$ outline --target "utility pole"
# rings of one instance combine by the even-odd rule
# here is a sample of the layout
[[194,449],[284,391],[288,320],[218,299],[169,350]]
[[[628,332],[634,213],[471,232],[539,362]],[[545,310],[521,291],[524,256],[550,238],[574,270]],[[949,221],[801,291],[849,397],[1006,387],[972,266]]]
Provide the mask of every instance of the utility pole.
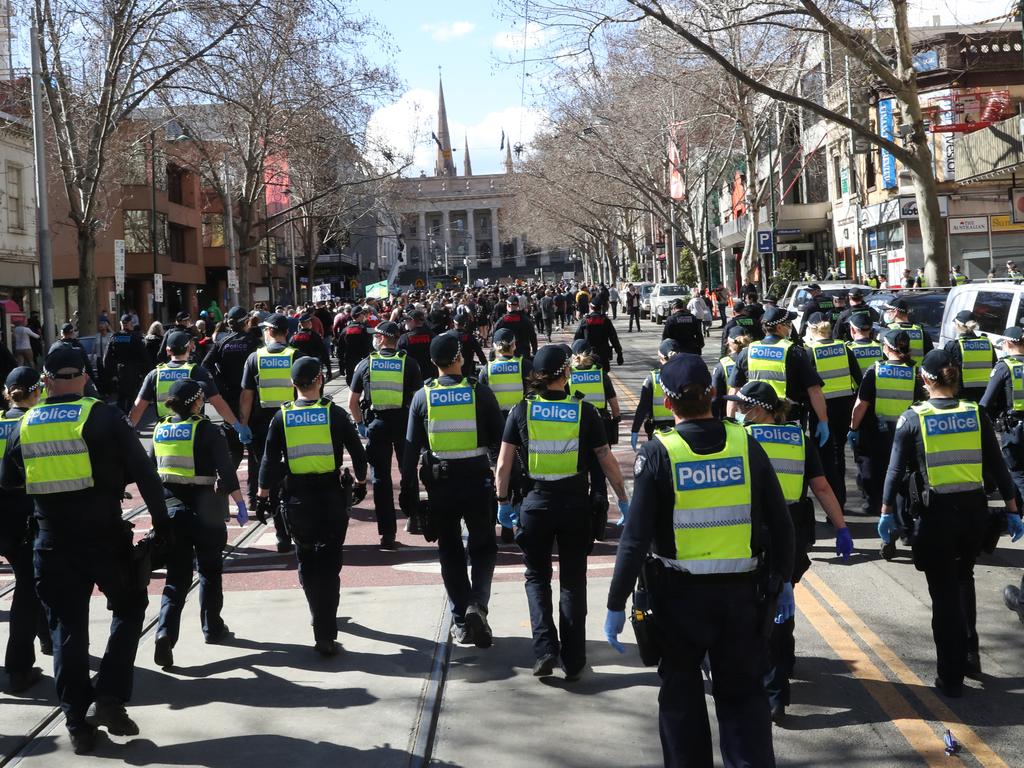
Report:
[[235,234],[233,223],[233,203],[231,189],[230,173],[227,155],[226,152],[223,158],[224,183],[223,212],[225,243],[228,250],[228,259],[229,267],[234,274],[234,282],[229,284],[229,288],[232,306],[240,306],[239,295],[239,276],[234,238]]
[[151,129],[150,133],[151,167],[151,240],[153,275],[153,320],[161,321],[161,308],[162,300],[158,300],[157,289],[157,282],[159,273],[158,258],[157,212],[156,159],[155,131]]
[[53,298],[53,257],[49,223],[47,188],[47,169],[42,104],[41,45],[38,27],[32,26],[30,30],[32,79],[31,88],[35,167],[35,178],[37,245],[40,263],[39,271],[44,349],[49,349],[55,339],[55,318]]

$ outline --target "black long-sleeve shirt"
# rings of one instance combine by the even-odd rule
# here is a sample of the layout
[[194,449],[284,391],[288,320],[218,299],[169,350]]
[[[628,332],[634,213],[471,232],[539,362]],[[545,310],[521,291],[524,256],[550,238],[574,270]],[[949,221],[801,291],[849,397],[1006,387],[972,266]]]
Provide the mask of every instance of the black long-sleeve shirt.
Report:
[[[344,461],[344,452],[348,450],[356,479],[362,481],[366,479],[367,463],[365,452],[355,427],[347,411],[332,402],[329,406],[330,429],[334,456],[334,472],[325,474],[299,475],[292,474],[288,466],[283,413],[279,408],[270,423],[265,450],[259,471],[259,488],[271,488],[281,481],[283,473],[288,475],[291,489],[301,491],[304,486],[313,486],[324,483],[327,478],[337,478],[337,473]],[[298,398],[295,403],[300,406],[309,406],[318,401]]]
[[979,403],[992,420],[1007,412],[1012,410],[1012,374],[1009,367],[1004,360],[1000,360],[992,370],[986,390]]
[[[215,488],[217,492],[227,495],[240,489],[234,462],[231,458],[226,439],[222,430],[208,419],[204,418],[197,423],[194,442],[195,475],[217,477]],[[171,490],[174,496],[188,506],[192,506],[202,486],[184,483],[168,482],[164,485]],[[152,461],[156,465],[155,451],[151,446],[150,453]],[[177,415],[170,418],[174,422],[183,421]]]
[[[88,449],[94,483],[92,488],[69,492],[33,495],[36,518],[46,521],[52,528],[66,531],[72,535],[86,534],[98,527],[107,528],[120,518],[120,505],[125,487],[132,482],[136,483],[156,526],[160,527],[168,520],[163,488],[154,466],[133,429],[119,409],[98,401],[93,406],[83,428],[82,437]],[[12,431],[0,469],[0,487],[7,489],[23,488],[25,484],[25,470],[20,437],[22,422]],[[46,405],[76,402],[81,396],[70,394],[47,398]]]
[[[643,444],[634,466],[634,490],[621,538],[607,604],[609,610],[623,610],[649,550],[662,557],[674,559],[676,551],[673,520],[674,498],[673,470],[667,450],[658,439]],[[791,517],[775,473],[764,450],[752,437],[748,437],[748,447],[751,494],[752,552],[766,550],[770,553],[769,568],[784,582],[790,581],[793,569],[795,548],[794,531]],[[676,429],[695,453],[704,454],[719,452],[725,446],[725,426],[714,419],[678,423]],[[768,541],[762,539],[762,527],[768,530]]]
[[[909,409],[900,418],[897,425],[884,486],[882,503],[893,507],[904,473],[925,469],[926,465],[924,446],[919,414]],[[986,475],[995,481],[1002,499],[1013,499],[1016,491],[1011,477],[1003,459],[1000,446],[991,422],[984,409],[979,408],[982,444],[982,464]],[[932,398],[928,402],[940,411],[957,407],[960,401],[955,398]],[[960,494],[946,494],[952,499]]]

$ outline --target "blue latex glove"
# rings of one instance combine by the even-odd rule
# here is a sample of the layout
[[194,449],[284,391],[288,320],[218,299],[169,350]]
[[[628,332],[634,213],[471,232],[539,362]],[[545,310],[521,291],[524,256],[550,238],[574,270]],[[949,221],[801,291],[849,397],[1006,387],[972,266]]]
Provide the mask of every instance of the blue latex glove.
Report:
[[240,442],[244,445],[248,445],[252,443],[253,436],[252,435],[252,430],[246,425],[241,424],[241,421],[231,425],[238,435]]
[[853,551],[854,546],[852,537],[848,528],[844,527],[837,530],[836,541],[836,552],[838,556],[841,556],[844,562],[848,562],[849,558]]
[[237,501],[237,521],[240,526],[245,526],[249,519],[249,515],[244,501]]
[[792,583],[786,582],[783,587],[778,599],[776,614],[774,621],[777,624],[782,624],[795,616],[795,600]]
[[513,505],[509,502],[505,502],[498,505],[498,520],[502,527],[509,528],[514,528],[518,523],[518,514],[515,513]]
[[628,511],[629,505],[629,501],[623,500],[618,500],[618,506],[620,513],[620,518],[615,525],[620,526],[620,527],[624,525]]
[[884,544],[891,544],[892,535],[896,529],[896,522],[892,514],[884,514],[880,517],[877,528],[879,537]]
[[819,422],[815,430],[815,435],[819,442],[819,447],[825,445],[829,438],[830,432],[828,424],[823,422]]
[[358,433],[361,438],[368,438],[368,433],[367,428],[364,422],[357,423],[357,429]]
[[604,632],[606,639],[611,647],[621,654],[624,654],[626,650],[624,646],[618,639],[619,634],[623,631],[625,624],[625,610],[614,611],[610,610],[607,613],[604,625]]
[[631,432],[630,437],[630,441],[631,447],[634,451],[638,451],[638,442],[639,434],[635,432]]
[[1016,542],[1024,536],[1024,522],[1018,513],[1006,513],[1008,530],[1012,542]]
[[847,436],[847,442],[852,449],[856,449],[859,439],[859,432],[856,430],[849,430]]

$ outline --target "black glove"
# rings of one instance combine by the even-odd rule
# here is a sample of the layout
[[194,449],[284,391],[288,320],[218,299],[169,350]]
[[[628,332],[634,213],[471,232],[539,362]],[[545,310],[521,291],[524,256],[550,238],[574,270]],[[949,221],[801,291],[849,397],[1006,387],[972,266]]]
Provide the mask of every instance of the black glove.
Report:
[[353,486],[352,495],[352,501],[353,505],[361,503],[367,497],[367,485],[365,482],[361,483],[357,483]]
[[153,541],[153,546],[165,555],[175,547],[176,541],[176,534],[173,523],[168,520],[155,527],[155,535]]
[[404,486],[400,489],[399,498],[399,506],[401,510],[407,517],[411,517],[416,512],[419,505],[419,494],[416,486]]
[[257,521],[265,526],[268,522],[268,515],[271,511],[271,506],[269,497],[257,497],[255,505],[255,510]]
[[617,355],[617,365],[622,366],[624,363],[623,355],[621,351],[619,351]]

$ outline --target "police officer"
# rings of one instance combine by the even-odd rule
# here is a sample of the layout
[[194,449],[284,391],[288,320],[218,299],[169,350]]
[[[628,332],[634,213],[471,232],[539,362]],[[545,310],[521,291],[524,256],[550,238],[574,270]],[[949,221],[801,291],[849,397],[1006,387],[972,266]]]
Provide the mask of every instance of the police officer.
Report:
[[924,398],[925,394],[916,372],[916,364],[910,353],[910,341],[906,331],[891,328],[882,335],[884,358],[864,373],[851,416],[847,439],[851,446],[858,464],[861,487],[868,503],[863,512],[870,515],[880,514],[883,488],[897,419],[915,402]]
[[715,396],[713,404],[713,412],[716,418],[724,418],[726,414],[726,402],[725,397],[729,391],[728,383],[740,352],[754,340],[748,335],[748,329],[744,326],[733,325],[724,335],[726,345],[725,352],[716,364],[712,370],[712,381],[715,388]]
[[426,326],[426,316],[422,309],[414,309],[405,316],[406,332],[399,338],[397,349],[405,352],[410,359],[418,363],[424,380],[438,377],[438,372],[430,358],[430,345],[434,336]]
[[[586,581],[587,559],[595,536],[587,485],[588,466],[597,460],[619,498],[619,508],[624,518],[629,504],[619,466],[608,445],[605,431],[597,412],[588,402],[565,392],[571,362],[562,345],[546,345],[535,356],[530,396],[513,408],[506,423],[497,468],[498,521],[504,526],[520,528],[517,540],[524,554],[526,589],[533,632],[534,676],[549,677],[559,660],[568,681],[578,680],[585,666]],[[533,484],[517,515],[510,497],[510,480],[516,453],[525,457],[526,471]],[[558,629],[554,622],[551,590],[552,550],[558,542],[560,596]]]
[[[117,735],[136,735],[139,731],[124,707],[131,695],[134,663],[148,599],[132,558],[132,533],[122,522],[120,505],[126,484],[136,482],[160,539],[173,541],[159,477],[145,450],[121,413],[98,400],[82,397],[85,380],[80,354],[70,348],[60,348],[46,355],[44,375],[49,398],[29,410],[10,435],[0,474],[0,485],[7,490],[23,487],[34,503],[39,530],[35,544],[35,572],[37,593],[48,611],[54,652],[54,673],[57,692],[76,754],[93,750],[98,725]],[[103,592],[112,615],[110,634],[95,682],[90,681],[89,645],[89,606],[94,585]]]
[[[348,527],[350,506],[366,496],[366,456],[352,421],[344,409],[320,397],[324,376],[319,358],[301,357],[291,367],[290,375],[299,395],[294,401],[285,403],[277,410],[270,424],[259,476],[260,517],[263,523],[272,492],[284,477],[287,498],[286,511],[288,526],[296,542],[299,576],[311,613],[316,651],[325,656],[335,656],[339,650],[337,642],[337,613],[340,597],[340,573],[342,566],[342,551]],[[342,466],[347,449],[356,476],[350,498],[343,482]]]
[[915,567],[925,573],[932,602],[932,627],[937,656],[936,688],[948,697],[962,696],[964,676],[975,677],[981,675],[973,571],[974,563],[990,526],[990,514],[983,481],[983,466],[992,477],[1006,505],[1006,522],[1014,541],[1024,534],[1014,485],[1001,456],[999,444],[988,416],[976,403],[956,397],[961,373],[950,355],[942,350],[934,350],[921,361],[920,373],[929,400],[909,407],[898,420],[886,479],[878,531],[883,543],[889,544],[898,524],[894,515],[896,495],[906,473],[923,488],[922,501],[917,507],[913,549]]
[[858,388],[863,377],[864,373],[880,360],[885,359],[881,343],[873,338],[873,321],[867,313],[857,313],[850,317],[848,324],[851,340],[846,343],[851,371]]
[[797,335],[801,338],[805,336],[810,317],[816,313],[821,313],[828,322],[834,323],[838,317],[840,313],[836,308],[835,303],[832,298],[824,294],[818,284],[811,284],[806,288],[812,297],[801,307],[802,315]]
[[873,290],[878,290],[881,285],[881,280],[876,271],[877,270],[871,269],[869,275],[865,281],[866,285]]
[[[613,383],[601,366],[601,360],[586,339],[577,339],[571,346],[571,366],[567,382],[569,394],[590,403],[597,411],[606,430],[606,440],[611,444],[618,444],[618,427],[621,420],[619,405]],[[605,515],[608,507],[606,479],[599,462],[590,460],[590,481],[591,501],[597,515]]]
[[93,382],[98,382],[95,372],[90,362],[85,349],[78,338],[74,324],[70,323],[64,323],[61,329],[61,337],[55,340],[51,347],[61,344],[78,349],[82,355],[85,361],[85,369],[88,376]]
[[[166,335],[176,332],[185,333],[194,343],[198,338],[198,333],[192,322],[190,314],[185,311],[180,311],[175,315],[175,320],[173,325],[166,329]],[[166,363],[171,359],[165,344],[161,349],[156,362],[159,363]],[[190,349],[189,362],[196,362],[195,357],[195,345]]]
[[[814,369],[803,348],[795,345],[790,339],[795,313],[776,307],[769,307],[762,316],[763,339],[752,343],[738,354],[735,366],[729,378],[730,393],[734,394],[749,380],[768,381],[779,397],[790,400],[802,406],[802,411],[793,415],[802,422],[809,407],[817,419],[814,434],[820,447],[829,440],[830,434],[826,402],[822,392],[823,382]],[[726,410],[732,415],[733,403]]]
[[[734,314],[727,323],[723,331],[720,353],[720,358],[731,354],[728,348],[728,343],[734,328],[739,327],[744,335],[751,341],[760,340],[765,336],[761,324],[761,317],[765,311],[757,304],[746,303],[737,309],[734,306]],[[723,397],[727,393],[723,390],[718,390],[718,396]]]
[[517,348],[524,357],[531,358],[536,353],[538,346],[536,331],[532,322],[526,314],[520,310],[520,298],[514,294],[507,299],[507,312],[497,320],[494,326],[494,331],[506,328],[512,330],[515,335]]
[[[260,469],[270,422],[284,403],[294,400],[294,389],[289,372],[295,359],[295,350],[287,345],[288,319],[282,314],[276,313],[268,316],[260,323],[265,346],[250,354],[243,368],[239,418],[240,422],[251,429],[252,439],[248,452],[248,469],[250,478],[257,475]],[[291,538],[279,509],[276,486],[271,488],[270,507],[273,513],[278,552],[289,552],[292,548]]]
[[[661,637],[669,641],[661,644],[659,726],[665,766],[709,766],[714,763],[700,664],[709,654],[722,753],[725,766],[774,767],[770,711],[763,683],[765,626],[790,620],[795,610],[791,580],[794,556],[794,532],[786,502],[772,466],[762,447],[738,424],[713,419],[711,409],[713,394],[710,373],[701,357],[683,353],[673,356],[661,370],[667,406],[673,411],[676,427],[656,432],[656,438],[642,446],[634,465],[634,493],[621,537],[607,603],[605,637],[618,652],[626,651],[617,638],[624,628],[626,602],[642,569]],[[778,607],[770,605],[778,593]]]
[[631,429],[630,438],[631,446],[634,451],[638,450],[639,430],[644,428],[648,440],[652,439],[655,430],[672,426],[674,422],[671,412],[664,405],[664,393],[660,380],[660,369],[673,355],[682,351],[678,342],[673,339],[665,339],[660,344],[658,354],[659,368],[651,371],[643,382]]
[[[35,666],[34,642],[38,633],[44,655],[53,654],[45,612],[36,593],[34,579],[31,519],[33,510],[32,501],[22,489],[0,490],[0,502],[4,511],[0,516],[0,555],[8,561],[15,578],[15,586],[9,614],[9,634],[4,662],[5,671],[9,677],[8,691],[21,694],[41,679],[41,670]],[[39,373],[33,368],[17,367],[6,377],[4,394],[11,407],[0,416],[0,457],[2,455],[9,436],[27,411],[39,402],[42,385]]]
[[852,317],[859,314],[866,314],[870,319],[872,324],[880,321],[878,312],[864,301],[864,292],[857,287],[848,291],[848,306],[840,314],[835,323],[833,336],[838,340],[847,341],[852,340],[850,325]]
[[[412,399],[402,466],[402,490],[400,502],[403,509],[415,514],[418,499],[417,466],[423,453],[422,475],[437,536],[443,578],[453,617],[452,636],[456,642],[486,648],[492,644],[492,634],[486,618],[497,549],[494,534],[494,484],[488,457],[501,444],[502,422],[500,408],[491,389],[461,375],[462,354],[457,336],[447,333],[436,337],[430,344],[431,359],[441,369],[441,377],[429,381]],[[462,541],[463,520],[468,531],[468,551],[471,579],[466,570],[467,552]]]
[[665,321],[662,334],[662,339],[672,339],[678,343],[681,351],[693,354],[701,354],[704,343],[701,321],[688,310],[683,299],[676,298],[671,304],[673,312]]
[[1018,492],[1018,503],[1024,496],[1024,329],[1015,326],[1004,330],[1002,343],[1005,355],[993,368],[986,390],[979,403],[993,422],[1000,435],[1003,457]]
[[336,354],[338,358],[340,370],[344,371],[346,384],[351,385],[352,375],[358,363],[367,357],[372,350],[372,336],[365,323],[365,309],[359,305],[352,309],[351,319],[336,337]]
[[918,324],[909,321],[909,306],[903,298],[895,298],[884,305],[885,313],[885,321],[889,328],[902,330],[906,331],[910,340],[910,354],[914,360],[921,361],[925,355],[934,348],[930,335]]
[[950,277],[951,285],[961,285],[970,282],[970,279],[962,273],[960,265],[954,265]]
[[[247,327],[247,312],[241,307],[236,306],[229,309],[224,317],[231,330],[216,340],[202,362],[202,366],[212,375],[217,389],[227,405],[236,414],[240,413],[241,380],[245,363],[250,355],[260,346],[261,341],[257,332]],[[235,429],[225,423],[223,430],[234,465],[237,469],[243,457],[244,448]],[[249,476],[249,505],[253,505],[256,496],[257,484],[255,477]]]
[[[833,492],[825,467],[813,442],[808,442],[800,425],[787,422],[789,407],[785,401],[780,401],[774,390],[764,382],[749,382],[736,394],[728,398],[737,402],[736,419],[762,447],[772,464],[786,500],[795,531],[795,555],[792,584],[797,584],[811,564],[807,553],[816,542],[814,506],[807,496],[808,488],[813,492],[836,531],[836,553],[847,562],[853,550],[853,541],[843,515],[841,502]],[[795,661],[794,618],[774,627],[769,644],[769,662],[765,680],[773,721],[781,723],[790,700],[790,679]]]
[[161,669],[173,666],[173,650],[179,636],[181,614],[191,584],[194,561],[199,574],[199,608],[201,627],[207,644],[220,643],[232,636],[221,616],[223,601],[222,578],[222,551],[227,542],[226,516],[228,495],[236,501],[238,524],[245,525],[248,514],[223,432],[203,415],[205,400],[204,385],[196,379],[183,378],[173,381],[165,402],[169,413],[154,426],[152,451],[160,478],[168,495],[168,510],[175,532],[175,545],[165,556],[167,570],[155,640],[154,661]]
[[478,359],[481,366],[486,367],[488,361],[476,336],[472,331],[472,316],[468,313],[460,313],[455,316],[455,331],[459,338],[460,344],[464,352],[464,365],[463,376],[469,377],[478,375],[476,363]]
[[[585,340],[598,359],[603,370],[607,373],[610,369],[611,355],[613,348],[616,354],[616,361],[619,366],[623,365],[623,351],[612,322],[605,314],[606,306],[601,299],[595,299],[591,304],[591,311],[582,317],[574,335],[574,340]],[[700,331],[700,323],[695,321],[695,327]],[[702,344],[704,339],[700,338]]]
[[386,321],[374,328],[374,352],[356,367],[352,379],[349,408],[361,436],[367,437],[366,456],[371,468],[374,509],[381,550],[395,550],[397,526],[392,479],[392,458],[400,464],[404,453],[410,403],[423,384],[419,366],[396,347],[401,332],[397,323]]
[[314,330],[313,325],[314,313],[308,310],[298,317],[299,327],[290,337],[288,341],[289,346],[296,350],[297,356],[306,356],[319,359],[324,367],[326,382],[332,379],[331,362],[327,347],[322,336]]
[[957,337],[946,344],[944,350],[961,370],[961,382],[960,397],[979,403],[986,389],[997,362],[997,354],[988,338],[977,333],[978,323],[974,313],[964,309],[955,316],[954,321]]
[[133,327],[132,316],[124,313],[120,319],[120,330],[112,336],[104,356],[102,367],[106,378],[104,391],[116,391],[117,406],[125,414],[129,413],[144,376],[153,366],[145,347],[142,337]]

